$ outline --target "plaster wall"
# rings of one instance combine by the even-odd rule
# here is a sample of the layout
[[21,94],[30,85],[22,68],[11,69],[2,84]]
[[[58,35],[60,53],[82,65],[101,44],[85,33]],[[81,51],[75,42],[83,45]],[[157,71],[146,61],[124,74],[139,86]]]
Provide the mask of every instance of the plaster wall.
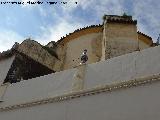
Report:
[[101,61],[97,63],[91,64],[89,64],[86,68],[86,73],[84,79],[84,88],[90,88],[106,84],[116,83],[118,82],[125,81],[141,77],[149,76],[155,74],[159,74],[160,72],[160,63],[159,65],[160,56],[159,51],[160,53],[160,46],[156,46],[158,47],[154,47],[150,48],[124,55],[112,58],[105,61]]
[[10,68],[15,57],[16,56],[11,56],[13,57],[10,57],[6,59],[1,60],[0,63],[0,84],[1,86],[4,81]]
[[115,23],[107,23],[106,26],[106,59],[113,57],[119,56],[124,54],[136,51],[138,47],[138,41],[137,28],[135,24],[131,24]]
[[160,87],[160,82],[152,84],[133,88],[132,88],[116,91],[109,93],[103,93],[91,96],[78,98],[66,101],[47,104],[31,107],[18,109],[5,112],[0,112],[0,118],[3,120],[57,120],[98,120],[96,119],[105,120],[107,119],[112,120],[159,120],[160,116],[159,112],[160,110],[160,93],[159,95]]
[[83,50],[86,48],[89,50],[89,59],[88,63],[93,63],[99,61],[100,59],[103,60],[114,57],[129,53],[136,51],[140,49],[140,50],[148,48],[152,45],[152,40],[151,40],[147,37],[139,33],[137,33],[137,28],[135,24],[112,23],[111,23],[107,23],[106,26],[106,44],[107,46],[105,47],[103,32],[102,27],[92,28],[78,31],[73,34],[69,35],[62,40],[58,45],[57,43],[56,52],[59,58],[60,59],[56,60],[53,68],[57,71],[61,71],[67,69],[73,68],[80,64],[80,56],[81,55]]
[[138,41],[139,39],[138,43],[139,41],[139,46],[140,50],[145,49],[151,47],[152,43],[152,40],[144,36],[145,35],[138,34]]
[[73,68],[79,65],[81,61],[81,59],[80,61],[81,55],[84,49],[87,49],[88,51],[88,56],[89,58],[87,62],[89,65],[89,63],[93,63],[99,61],[101,56],[101,52],[102,46],[101,48],[102,33],[100,32],[98,33],[93,33],[85,35],[82,35],[82,36],[68,42],[67,45],[66,54],[64,64],[64,69]]
[[31,79],[17,83],[9,85],[5,94],[3,98],[4,102],[0,103],[0,107],[5,106],[22,103],[29,102],[35,100],[43,99],[49,97],[51,97],[64,94],[72,91],[73,76],[76,71],[76,69],[71,69],[73,70],[68,70],[61,72],[59,72],[43,76]]
[[154,47],[124,55],[112,58],[105,61],[101,61],[93,64],[89,64],[85,66],[84,65],[84,69],[80,69],[80,67],[73,69],[71,69],[40,77],[32,79],[26,81],[22,81],[18,83],[9,85],[5,94],[3,98],[4,102],[0,103],[0,107],[5,106],[22,103],[44,98],[56,96],[75,91],[80,90],[91,88],[98,86],[115,83],[129,80],[141,77],[144,77],[160,73],[160,66],[159,62],[160,56],[159,51],[160,53],[160,46],[156,46],[158,47]]
[[141,40],[139,40],[139,49],[142,50],[148,48],[152,47]]

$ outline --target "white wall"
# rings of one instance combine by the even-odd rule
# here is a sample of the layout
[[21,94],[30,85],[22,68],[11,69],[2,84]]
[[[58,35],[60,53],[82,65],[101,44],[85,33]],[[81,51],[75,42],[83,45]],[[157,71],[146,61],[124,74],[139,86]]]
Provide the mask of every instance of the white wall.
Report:
[[94,64],[89,64],[88,67],[86,67],[87,70],[84,81],[86,83],[84,84],[85,88],[89,88],[100,85],[113,83],[116,82],[120,82],[124,80],[129,80],[140,77],[148,76],[154,74],[159,74],[160,72],[160,46],[158,46],[156,47],[150,48],[140,51],[124,55],[117,57],[104,61],[99,62]]
[[6,59],[1,60],[0,63],[0,86],[4,81],[10,68],[15,57],[16,56],[11,56],[13,57],[10,57]]
[[12,84],[8,86],[6,93],[3,99],[5,101],[1,103],[0,102],[0,107],[5,106],[22,103],[29,102],[33,100],[37,100],[42,99],[49,97],[58,96],[56,95],[61,95],[67,92],[67,93],[71,91],[72,90],[72,86],[73,80],[72,78],[74,74],[76,71],[76,69],[71,69],[73,70],[68,70],[61,72],[54,73],[49,75],[44,75],[46,76],[38,77],[33,79],[25,80],[27,81],[22,81],[18,83]]
[[159,120],[160,118],[160,113],[159,115],[160,107],[160,93],[159,95],[160,87],[160,82],[157,82],[152,84],[133,88],[125,89],[108,93],[103,93],[91,96],[86,97],[78,98],[71,100],[60,102],[41,105],[33,107],[23,108],[6,112],[0,112],[0,119],[3,120]]
[[[157,46],[157,47],[146,49],[142,51],[129,54],[113,58],[109,60],[87,65],[86,67],[86,71],[84,77],[84,81],[79,83],[84,85],[84,89],[92,88],[96,86],[114,83],[119,82],[126,80],[130,80],[136,78],[143,77],[155,74],[159,74],[160,72],[160,63],[159,65],[160,57],[160,46]],[[76,69],[71,69],[40,77],[32,79],[18,83],[10,85],[7,89],[6,93],[3,98],[4,102],[0,103],[0,107],[5,106],[27,102],[31,102],[30,101],[48,97],[52,97],[57,95],[61,95],[65,93],[71,92],[73,89],[74,84],[76,79],[75,75],[82,72],[76,72],[79,71],[75,68]],[[80,82],[75,82],[78,83]]]

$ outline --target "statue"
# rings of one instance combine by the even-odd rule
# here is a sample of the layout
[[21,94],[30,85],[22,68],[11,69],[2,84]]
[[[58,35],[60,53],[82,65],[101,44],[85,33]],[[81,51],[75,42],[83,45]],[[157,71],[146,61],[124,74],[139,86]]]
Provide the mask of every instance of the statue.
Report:
[[88,49],[85,49],[82,54],[81,57],[81,63],[79,64],[83,64],[87,62],[88,61],[87,50]]

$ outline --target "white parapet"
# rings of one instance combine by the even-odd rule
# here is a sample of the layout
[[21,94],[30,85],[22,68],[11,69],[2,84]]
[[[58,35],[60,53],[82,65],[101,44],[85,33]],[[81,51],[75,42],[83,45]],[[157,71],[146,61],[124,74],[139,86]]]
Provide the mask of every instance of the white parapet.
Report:
[[159,74],[160,72],[160,46],[155,47],[151,48],[150,48],[140,51],[135,52],[117,57],[103,61],[92,64],[89,64],[86,68],[86,72],[84,80],[84,87],[85,89],[90,88],[97,86],[100,86],[106,84],[116,83],[122,81],[126,81],[131,79],[135,79],[141,77],[149,76],[155,74]]
[[138,78],[160,73],[160,66],[159,62],[160,58],[160,46],[159,46],[151,48],[124,55],[117,57],[104,61],[97,62],[97,63],[79,66],[76,68],[63,71],[52,74],[39,77],[25,81],[23,81],[8,86],[7,90],[3,98],[4,102],[0,103],[0,107],[4,107],[6,106],[24,103],[33,101],[34,100],[38,100],[46,98],[53,97],[73,92],[81,91],[87,89],[93,88],[105,85],[109,85],[111,84]]
[[49,98],[55,96],[62,95],[64,94],[72,91],[73,76],[77,70],[75,69],[71,69],[73,70],[66,70],[62,72],[59,72],[43,76],[27,80],[19,82],[12,84],[7,87],[7,90],[3,98],[4,102],[0,103],[0,107],[2,107],[16,104],[29,102],[46,98]]
[[65,100],[63,101],[51,102],[38,105],[34,106],[34,104],[32,104],[33,106],[26,107],[22,107],[17,109],[13,109],[1,112],[0,113],[0,118],[3,120],[58,120],[99,120],[97,119],[104,120],[108,119],[111,120],[159,120],[160,118],[160,113],[159,115],[160,107],[160,93],[159,95],[160,87],[160,82],[150,84],[146,84],[142,86],[138,86],[131,88],[117,90],[109,92],[95,93],[97,94],[91,95],[78,97],[74,99]]

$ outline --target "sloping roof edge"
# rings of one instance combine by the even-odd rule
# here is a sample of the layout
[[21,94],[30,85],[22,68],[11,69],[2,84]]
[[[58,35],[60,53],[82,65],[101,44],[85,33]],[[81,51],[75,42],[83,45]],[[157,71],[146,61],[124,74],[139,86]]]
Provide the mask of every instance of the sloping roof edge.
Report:
[[[59,40],[55,43],[57,44],[61,44],[62,43],[63,44],[71,40],[80,36],[80,35],[84,35],[88,33],[101,32],[103,29],[103,25],[99,25],[101,24],[97,25],[93,25],[82,28],[76,30],[72,33],[70,33],[64,37],[64,36]],[[143,36],[148,38],[149,40],[150,41],[145,40],[147,41],[142,41],[144,42],[148,44],[148,45],[152,45],[153,43],[153,41],[151,37],[139,31],[136,33],[139,34]],[[96,30],[94,29],[99,28]],[[87,30],[89,31],[84,31]],[[93,32],[92,30],[93,28]],[[79,33],[80,32],[82,33]]]
[[[62,38],[55,43],[57,44],[65,43],[72,39],[76,38],[83,34],[84,35],[88,33],[95,33],[103,31],[102,30],[102,26],[104,26],[100,24],[98,25],[93,25],[81,28],[80,28],[76,30],[72,33],[66,34],[66,36],[60,37]],[[97,28],[99,29],[96,29]]]
[[149,39],[141,40],[146,43],[147,43],[147,44],[152,46],[153,45],[153,41],[151,37],[139,31],[137,32],[140,36],[141,35]]
[[0,54],[0,62],[2,59],[6,59],[14,55],[16,51],[16,50],[12,48],[9,50],[5,51],[1,53]]
[[[4,59],[6,59],[12,56],[16,53],[20,53],[21,55],[22,52],[18,50],[18,47],[19,45],[15,47],[13,47],[10,49],[6,51],[4,51],[1,53],[0,54],[0,61]],[[34,40],[30,40],[36,42],[38,44],[46,51],[51,55],[55,57],[57,59],[59,59],[57,53],[56,55],[55,51],[52,50],[48,47],[42,45],[36,41]],[[24,40],[21,44],[25,41],[27,40]],[[14,45],[13,44],[13,46],[14,46]],[[24,54],[24,53],[23,52],[23,54]]]

